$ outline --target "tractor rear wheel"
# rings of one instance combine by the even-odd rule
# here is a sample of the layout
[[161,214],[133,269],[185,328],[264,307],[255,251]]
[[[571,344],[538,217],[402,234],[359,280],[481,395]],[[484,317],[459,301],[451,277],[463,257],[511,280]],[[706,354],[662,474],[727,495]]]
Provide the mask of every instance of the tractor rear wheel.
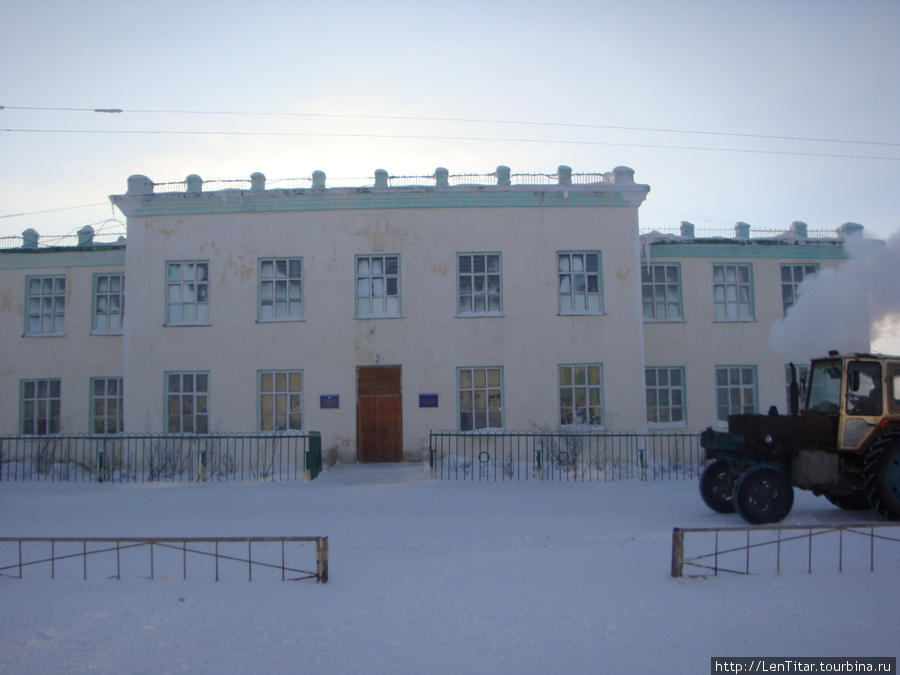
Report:
[[734,502],[736,510],[744,520],[752,524],[766,524],[779,522],[785,518],[793,506],[794,494],[790,480],[784,472],[772,466],[759,465],[750,468],[739,477],[734,487]]
[[863,471],[864,481],[869,503],[880,515],[889,520],[900,520],[900,434],[892,433],[877,441],[867,453]]
[[702,499],[707,506],[718,513],[735,513],[735,508],[733,498],[736,476],[732,470],[730,462],[723,460],[716,460],[705,468],[700,479],[700,490]]

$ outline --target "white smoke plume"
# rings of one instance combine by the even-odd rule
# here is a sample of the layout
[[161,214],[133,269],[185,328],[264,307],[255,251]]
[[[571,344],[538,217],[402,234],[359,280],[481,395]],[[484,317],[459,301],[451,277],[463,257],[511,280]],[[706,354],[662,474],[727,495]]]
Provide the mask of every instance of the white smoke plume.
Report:
[[814,357],[826,355],[830,349],[846,353],[870,351],[871,332],[900,320],[900,236],[896,235],[884,242],[853,236],[844,243],[851,258],[836,268],[821,269],[819,273],[804,280],[798,289],[798,299],[785,318],[775,322],[770,332],[769,346],[786,360],[802,362]]

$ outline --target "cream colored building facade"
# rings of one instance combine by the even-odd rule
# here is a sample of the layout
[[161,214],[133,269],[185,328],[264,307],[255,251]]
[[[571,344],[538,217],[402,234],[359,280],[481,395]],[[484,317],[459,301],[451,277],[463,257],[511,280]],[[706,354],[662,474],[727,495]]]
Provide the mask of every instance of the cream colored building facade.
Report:
[[[621,166],[606,174],[579,175],[562,166],[554,177],[516,177],[502,166],[488,178],[454,178],[441,168],[427,181],[399,181],[377,171],[374,186],[330,189],[318,171],[308,186],[269,188],[259,173],[243,186],[220,189],[192,175],[172,192],[143,176],[129,177],[127,193],[110,198],[127,217],[127,245],[3,251],[0,257],[0,312],[4,344],[0,429],[4,433],[145,431],[169,433],[319,431],[344,461],[392,461],[421,458],[431,429],[518,430],[585,424],[611,431],[696,430],[715,423],[724,399],[761,411],[784,402],[784,364],[766,344],[770,324],[784,313],[783,267],[809,274],[846,258],[841,237],[817,241],[797,234],[776,245],[760,245],[740,231],[732,239],[698,239],[689,230],[676,237],[640,236],[638,212],[650,188],[634,181],[634,171]],[[55,301],[53,279],[64,279],[64,326],[29,328],[29,311],[40,321],[48,300],[39,288],[48,279],[50,308]]]

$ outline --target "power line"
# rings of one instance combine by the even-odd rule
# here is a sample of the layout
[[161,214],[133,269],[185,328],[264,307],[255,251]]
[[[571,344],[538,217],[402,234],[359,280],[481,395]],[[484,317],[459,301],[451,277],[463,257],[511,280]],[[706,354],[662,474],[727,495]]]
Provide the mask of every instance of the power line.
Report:
[[728,137],[791,141],[900,147],[900,143],[880,141],[850,140],[795,136],[790,136],[695,130],[589,124],[464,118],[415,116],[309,113],[218,111],[139,109],[125,110],[118,108],[29,107],[25,106],[0,106],[0,109],[39,111],[111,113],[168,114],[244,116],[314,117],[319,118],[443,122],[573,128],[702,135]]
[[109,205],[109,202],[103,202],[103,203],[66,207],[38,211],[28,212],[0,215],[0,219],[11,218],[15,217],[37,215],[57,212],[76,209],[95,207],[105,205]]
[[146,135],[242,136],[299,137],[396,139],[411,140],[438,140],[545,144],[602,146],[723,152],[800,156],[830,158],[900,161],[900,157],[805,152],[688,146],[592,141],[478,137],[455,136],[376,134],[352,133],[287,132],[197,131],[149,130],[96,130],[62,129],[17,129],[7,128],[0,131],[11,133],[97,134]]

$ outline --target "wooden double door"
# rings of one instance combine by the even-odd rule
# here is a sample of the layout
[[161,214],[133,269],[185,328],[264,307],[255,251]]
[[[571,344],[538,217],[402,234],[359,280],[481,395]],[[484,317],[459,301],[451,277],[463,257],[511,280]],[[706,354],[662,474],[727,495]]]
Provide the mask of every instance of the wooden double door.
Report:
[[402,411],[401,366],[357,367],[357,408],[358,458],[360,462],[402,462]]

